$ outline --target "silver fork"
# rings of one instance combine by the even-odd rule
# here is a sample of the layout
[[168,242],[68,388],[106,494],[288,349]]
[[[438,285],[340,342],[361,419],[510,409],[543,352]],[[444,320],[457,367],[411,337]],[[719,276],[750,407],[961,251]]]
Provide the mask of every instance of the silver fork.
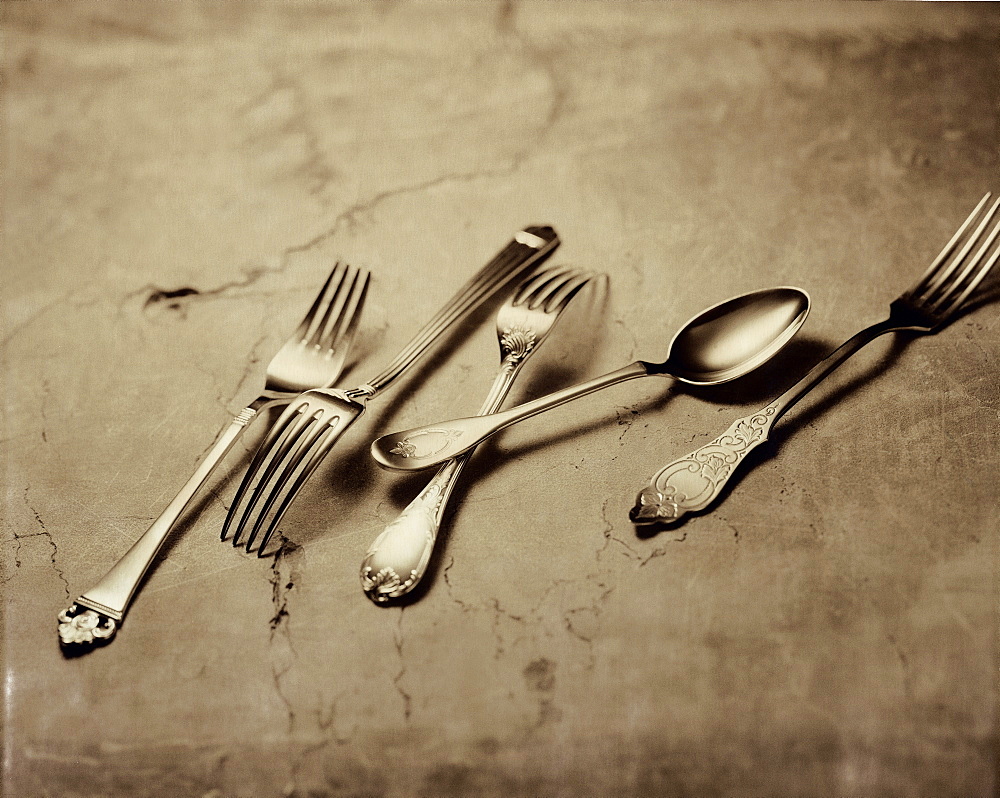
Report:
[[[411,591],[425,574],[437,537],[446,505],[464,467],[473,453],[473,449],[443,465],[427,486],[373,542],[361,564],[360,579],[365,594],[374,602],[384,604]],[[592,277],[591,273],[555,266],[532,275],[498,311],[496,328],[501,357],[500,369],[478,415],[496,412],[509,392],[522,367],[542,343],[569,302]]]
[[306,388],[331,386],[339,376],[356,332],[370,279],[368,271],[337,263],[299,326],[267,365],[264,392],[237,415],[221,435],[185,485],[152,525],[100,581],[59,614],[61,640],[64,645],[85,644],[111,638],[134,596],[145,574],[171,529],[197,492],[248,426],[265,408],[288,403]]
[[674,523],[688,513],[703,510],[717,498],[730,477],[749,452],[765,441],[774,423],[821,380],[868,343],[889,332],[908,331],[925,334],[937,332],[951,318],[984,278],[1000,257],[1000,246],[989,254],[1000,233],[1000,222],[986,233],[1000,206],[1000,199],[979,219],[992,194],[987,193],[920,279],[890,305],[889,317],[860,331],[817,365],[796,384],[760,411],[734,422],[727,431],[711,442],[660,469],[638,495],[629,517],[636,524]]
[[[463,318],[507,283],[521,275],[551,253],[560,243],[552,227],[530,227],[521,231],[438,312],[383,371],[369,382],[350,390],[308,390],[287,407],[258,449],[232,503],[221,533],[222,540],[226,540],[232,530],[232,545],[240,545],[243,532],[249,527],[245,548],[249,553],[266,520],[271,517],[258,547],[258,556],[264,556],[267,544],[284,514],[302,486],[339,438],[365,411],[367,401],[381,392],[409,368],[451,326]],[[270,515],[280,496],[281,501]]]

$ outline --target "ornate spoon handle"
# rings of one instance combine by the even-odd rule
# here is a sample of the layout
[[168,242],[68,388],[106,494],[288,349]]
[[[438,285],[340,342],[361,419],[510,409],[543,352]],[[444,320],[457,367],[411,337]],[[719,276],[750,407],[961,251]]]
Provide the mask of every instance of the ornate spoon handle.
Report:
[[659,470],[637,497],[635,506],[630,510],[630,519],[637,524],[667,523],[679,520],[685,514],[704,509],[719,495],[729,476],[749,452],[765,441],[777,416],[775,402],[754,414],[737,420],[721,435],[705,445]]
[[870,326],[856,334],[814,367],[799,381],[771,403],[754,414],[737,420],[721,435],[708,444],[660,469],[637,495],[635,506],[629,511],[630,518],[636,525],[677,522],[686,514],[704,509],[718,497],[728,480],[749,452],[766,441],[774,423],[789,409],[824,378],[864,346],[885,333],[912,328],[891,318]]
[[[363,590],[372,601],[381,604],[410,592],[424,576],[437,538],[445,508],[458,478],[475,449],[471,449],[461,455],[444,463],[429,483],[374,541],[362,561],[360,577]],[[507,353],[478,416],[493,413],[498,410],[527,358],[525,353]]]

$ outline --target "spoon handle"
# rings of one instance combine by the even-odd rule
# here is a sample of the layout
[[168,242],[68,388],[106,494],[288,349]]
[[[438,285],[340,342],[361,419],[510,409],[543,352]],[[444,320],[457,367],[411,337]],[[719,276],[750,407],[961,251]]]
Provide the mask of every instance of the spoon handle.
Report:
[[704,509],[717,498],[734,472],[749,452],[766,441],[774,423],[823,379],[863,347],[883,334],[905,328],[891,318],[861,330],[832,353],[813,367],[804,377],[765,407],[753,414],[737,420],[719,437],[689,454],[670,463],[659,470],[637,496],[636,503],[629,513],[631,521],[638,525],[678,522],[686,514]]
[[546,395],[503,412],[481,416],[445,421],[382,436],[371,444],[371,454],[378,464],[388,469],[404,471],[416,471],[436,466],[473,448],[490,436],[518,422],[575,399],[622,382],[651,374],[650,365],[640,360],[610,373]]

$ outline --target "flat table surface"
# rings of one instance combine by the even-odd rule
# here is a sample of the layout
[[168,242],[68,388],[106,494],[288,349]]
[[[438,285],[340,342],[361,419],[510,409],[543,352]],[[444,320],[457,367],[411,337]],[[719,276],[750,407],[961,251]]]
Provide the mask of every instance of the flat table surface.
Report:
[[[984,283],[971,307],[935,336],[888,335],[864,349],[780,420],[766,449],[716,506],[679,527],[637,531],[627,517],[637,492],[656,470],[760,408],[856,331],[886,316],[888,303],[914,281],[986,191],[1000,189],[1000,7],[994,4],[693,4],[594,2],[487,3],[16,2],[3,4],[2,430],[3,794],[12,796],[228,796],[995,795],[999,782],[1000,274]],[[380,471],[367,452],[377,434],[476,412],[499,364],[492,302],[376,401],[316,473],[283,521],[281,554],[263,560],[218,542],[220,526],[260,429],[238,446],[167,542],[112,643],[78,658],[61,654],[55,615],[95,583],[165,507],[230,418],[260,390],[265,369],[337,259],[371,269],[374,276],[346,386],[376,374],[450,295],[524,225],[552,224],[564,242],[550,260],[608,274],[578,299],[515,384],[508,405],[642,359],[660,361],[676,328],[704,307],[751,289],[793,284],[810,292],[814,309],[796,341],[758,373],[720,389],[699,390],[648,377],[600,392],[513,428],[479,451],[456,490],[424,589],[403,606],[377,607],[361,593],[357,571],[367,546],[429,478]]]

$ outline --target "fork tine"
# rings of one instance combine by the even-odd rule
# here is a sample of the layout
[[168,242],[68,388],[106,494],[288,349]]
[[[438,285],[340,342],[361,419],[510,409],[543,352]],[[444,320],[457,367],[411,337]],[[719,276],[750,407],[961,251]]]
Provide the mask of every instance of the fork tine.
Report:
[[361,311],[366,300],[371,274],[366,270],[359,270],[356,280],[352,284],[351,292],[337,318],[331,324],[319,344],[335,351],[342,350],[346,352],[351,346],[360,321]]
[[[308,424],[301,428],[297,438],[282,451],[277,451],[272,464],[276,468],[258,483],[260,488],[264,487],[270,478],[274,477],[270,490],[256,515],[256,519],[245,544],[245,548],[248,553],[252,550],[253,544],[270,510],[294,471],[313,445],[329,428],[329,422],[321,410],[313,413]],[[263,494],[258,489],[257,499]],[[276,471],[279,464],[281,471]]]
[[555,267],[539,271],[523,284],[511,302],[515,306],[524,304],[530,300],[531,304],[529,307],[533,308],[537,306],[539,293],[548,285],[571,271],[568,267]]
[[337,441],[338,436],[330,434],[332,427],[328,427],[319,437],[316,443],[308,451],[309,457],[302,466],[299,472],[272,518],[257,550],[258,557],[264,557],[267,545],[289,506],[295,498],[302,487],[325,457],[327,453]]
[[966,232],[972,225],[982,209],[992,196],[988,191],[976,207],[933,261],[925,272],[905,295],[913,298],[917,298],[926,294],[929,288],[940,284],[941,279],[952,271],[954,267],[954,260],[950,268],[944,266],[944,264]]
[[574,270],[561,285],[556,287],[554,291],[546,298],[543,310],[548,313],[553,313],[562,310],[576,294],[594,275],[590,272],[579,270]]
[[[290,406],[282,414],[268,432],[255,454],[247,470],[247,476],[251,476],[256,473],[269,448],[281,435],[288,426],[296,417],[298,410]],[[230,528],[236,512],[250,484],[250,479],[244,478],[240,485],[232,502],[221,532],[220,539],[224,541],[228,538]],[[238,526],[235,535],[240,534]]]
[[[255,488],[244,509],[237,528],[241,530],[246,529],[248,519],[253,515],[263,496],[262,488],[272,480],[278,468],[288,453],[301,439],[304,434],[313,424],[315,420],[315,411],[310,412],[308,405],[304,405],[303,409],[296,420],[289,427],[285,435],[267,450],[262,449],[270,458]],[[255,475],[248,471],[243,483],[249,484],[253,479]],[[233,546],[239,545],[238,540],[234,537]]]
[[[264,462],[275,448],[285,446],[289,437],[296,434],[298,429],[302,426],[303,420],[308,421],[306,414],[308,403],[292,403],[282,414],[259,446],[251,462],[229,509],[221,534],[221,539],[226,540],[245,496]],[[236,525],[232,540],[234,546],[239,545],[239,538],[247,517],[257,500],[256,493],[251,498],[239,521]],[[269,463],[262,482],[273,469],[274,460]]]
[[338,262],[331,271],[311,306],[296,329],[295,336],[302,340],[306,339],[309,328],[320,308],[323,304],[325,295],[336,277],[338,281],[338,286],[342,283],[346,269],[344,265]]
[[942,292],[948,292],[961,278],[953,278],[953,274],[965,260],[976,245],[993,216],[1000,201],[998,201],[986,214],[961,248],[958,253],[953,256],[948,266],[939,272],[924,291],[919,300],[924,303],[940,302]]
[[343,275],[334,292],[326,303],[325,311],[313,328],[311,334],[303,340],[309,345],[319,348],[323,339],[327,333],[332,318],[337,318],[343,311],[358,279],[359,271],[348,265],[344,270]]
[[[979,285],[1000,258],[1000,247],[997,247],[989,258],[970,279],[967,284],[956,297],[954,293],[958,292],[967,277],[985,256],[1000,234],[1000,221],[994,227],[986,241],[950,289],[935,305],[934,312],[947,316],[955,311]],[[1000,206],[999,200],[991,212]]]

